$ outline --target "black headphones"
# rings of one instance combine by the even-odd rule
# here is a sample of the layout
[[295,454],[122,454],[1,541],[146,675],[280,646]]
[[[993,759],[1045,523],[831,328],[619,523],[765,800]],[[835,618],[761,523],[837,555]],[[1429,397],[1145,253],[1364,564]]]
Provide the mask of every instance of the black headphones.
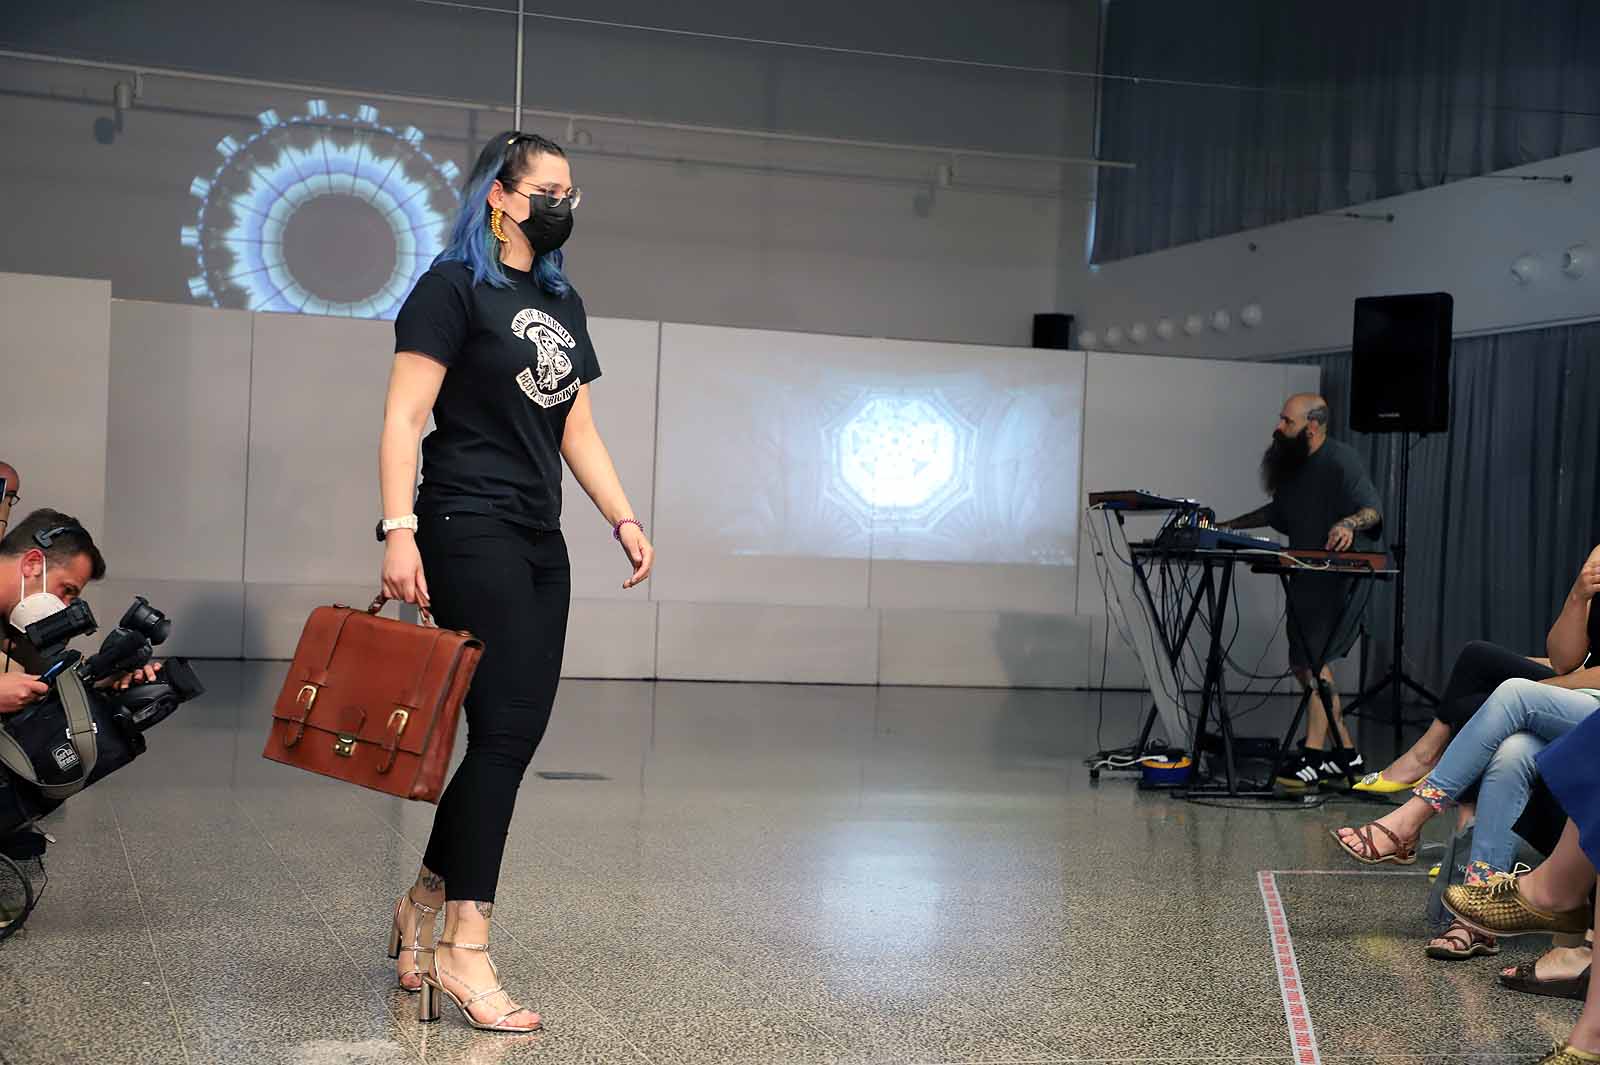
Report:
[[46,550],[50,549],[55,538],[63,534],[75,532],[82,532],[81,526],[75,525],[63,525],[46,530],[42,530],[35,533],[33,539],[40,548]]

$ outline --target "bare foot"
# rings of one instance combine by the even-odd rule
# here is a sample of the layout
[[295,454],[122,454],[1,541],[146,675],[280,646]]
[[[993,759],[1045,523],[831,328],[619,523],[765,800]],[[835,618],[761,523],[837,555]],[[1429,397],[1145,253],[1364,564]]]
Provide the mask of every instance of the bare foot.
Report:
[[[421,986],[420,972],[424,970],[428,961],[428,955],[405,949],[404,945],[412,943],[417,920],[421,920],[421,928],[415,941],[424,947],[431,947],[435,939],[435,915],[422,913],[413,905],[412,896],[409,892],[398,903],[398,921],[401,932],[402,948],[396,961],[396,971],[399,985],[409,991],[419,990]],[[436,899],[428,898],[420,893],[416,898],[437,911],[442,905],[442,895]]]
[[1469,928],[1457,921],[1441,935],[1429,941],[1426,946],[1452,952],[1467,952],[1477,943],[1493,949],[1497,944],[1495,937],[1486,935]]
[[[1576,979],[1591,964],[1592,948],[1586,946],[1573,948],[1554,948],[1538,958],[1535,964],[1534,975],[1537,980],[1545,981]],[[1501,970],[1504,976],[1514,976],[1517,966],[1512,966]]]
[[[500,983],[486,952],[440,947],[436,953],[441,982],[456,998],[465,1003]],[[542,1025],[539,1014],[516,1004],[504,990],[470,1004],[467,1008],[477,1021],[484,1024],[495,1024],[523,1031],[534,1031]]]
[[1588,901],[1587,892],[1565,898],[1558,893],[1560,885],[1550,883],[1552,877],[1541,875],[1547,866],[1542,863],[1539,867],[1517,878],[1517,890],[1527,903],[1540,910],[1550,913],[1559,913],[1585,907]]
[[[1337,835],[1346,845],[1366,857],[1375,859],[1394,854],[1399,849],[1394,839],[1384,832],[1375,830],[1370,833],[1372,844],[1370,850],[1354,828],[1345,827],[1338,830]],[[1395,837],[1414,846],[1420,832],[1421,825],[1417,822],[1407,803],[1372,823],[1385,829]]]
[[1432,770],[1442,756],[1442,750],[1436,751],[1424,749],[1419,743],[1407,751],[1381,772],[1387,780],[1399,783],[1411,784],[1421,780]]

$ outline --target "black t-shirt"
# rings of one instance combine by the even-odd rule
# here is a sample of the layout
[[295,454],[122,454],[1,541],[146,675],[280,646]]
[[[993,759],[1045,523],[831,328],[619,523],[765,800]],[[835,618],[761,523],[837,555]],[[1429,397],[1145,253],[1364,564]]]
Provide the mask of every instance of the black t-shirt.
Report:
[[[1378,494],[1357,451],[1348,445],[1329,438],[1287,482],[1279,487],[1270,505],[1267,522],[1272,528],[1288,536],[1290,549],[1324,549],[1332,526],[1367,506],[1381,512]],[[1383,550],[1382,525],[1355,532],[1350,550],[1361,551]]]
[[433,409],[436,429],[423,440],[422,479],[416,506],[418,514],[466,513],[491,514],[539,530],[558,530],[561,508],[561,443],[567,417],[580,385],[598,378],[601,372],[588,332],[584,305],[575,291],[561,298],[541,290],[532,274],[502,266],[513,286],[473,285],[471,268],[460,261],[437,264],[421,277],[395,319],[396,351],[418,351],[448,368]]

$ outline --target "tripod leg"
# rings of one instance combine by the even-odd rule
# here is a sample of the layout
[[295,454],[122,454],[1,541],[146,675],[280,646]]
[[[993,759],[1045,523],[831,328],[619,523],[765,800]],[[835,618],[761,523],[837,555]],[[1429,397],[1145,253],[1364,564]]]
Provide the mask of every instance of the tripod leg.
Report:
[[1431,706],[1438,706],[1442,699],[1425,685],[1402,672],[1397,677],[1399,682],[1420,696]]

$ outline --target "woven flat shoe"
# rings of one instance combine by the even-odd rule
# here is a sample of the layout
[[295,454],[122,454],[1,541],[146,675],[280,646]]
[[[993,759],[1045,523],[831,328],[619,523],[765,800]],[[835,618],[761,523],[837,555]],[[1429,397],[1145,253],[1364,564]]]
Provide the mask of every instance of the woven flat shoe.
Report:
[[1518,878],[1515,874],[1497,873],[1483,886],[1452,885],[1445,890],[1442,901],[1445,907],[1465,925],[1484,934],[1504,938],[1533,934],[1546,934],[1568,937],[1576,936],[1580,942],[1588,927],[1590,910],[1587,905],[1559,913],[1548,913],[1530,905],[1523,897],[1517,887]]
[[1567,1044],[1563,1044],[1554,1048],[1550,1054],[1541,1059],[1536,1065],[1593,1065],[1600,1062],[1600,1054],[1594,1054],[1578,1050]]

